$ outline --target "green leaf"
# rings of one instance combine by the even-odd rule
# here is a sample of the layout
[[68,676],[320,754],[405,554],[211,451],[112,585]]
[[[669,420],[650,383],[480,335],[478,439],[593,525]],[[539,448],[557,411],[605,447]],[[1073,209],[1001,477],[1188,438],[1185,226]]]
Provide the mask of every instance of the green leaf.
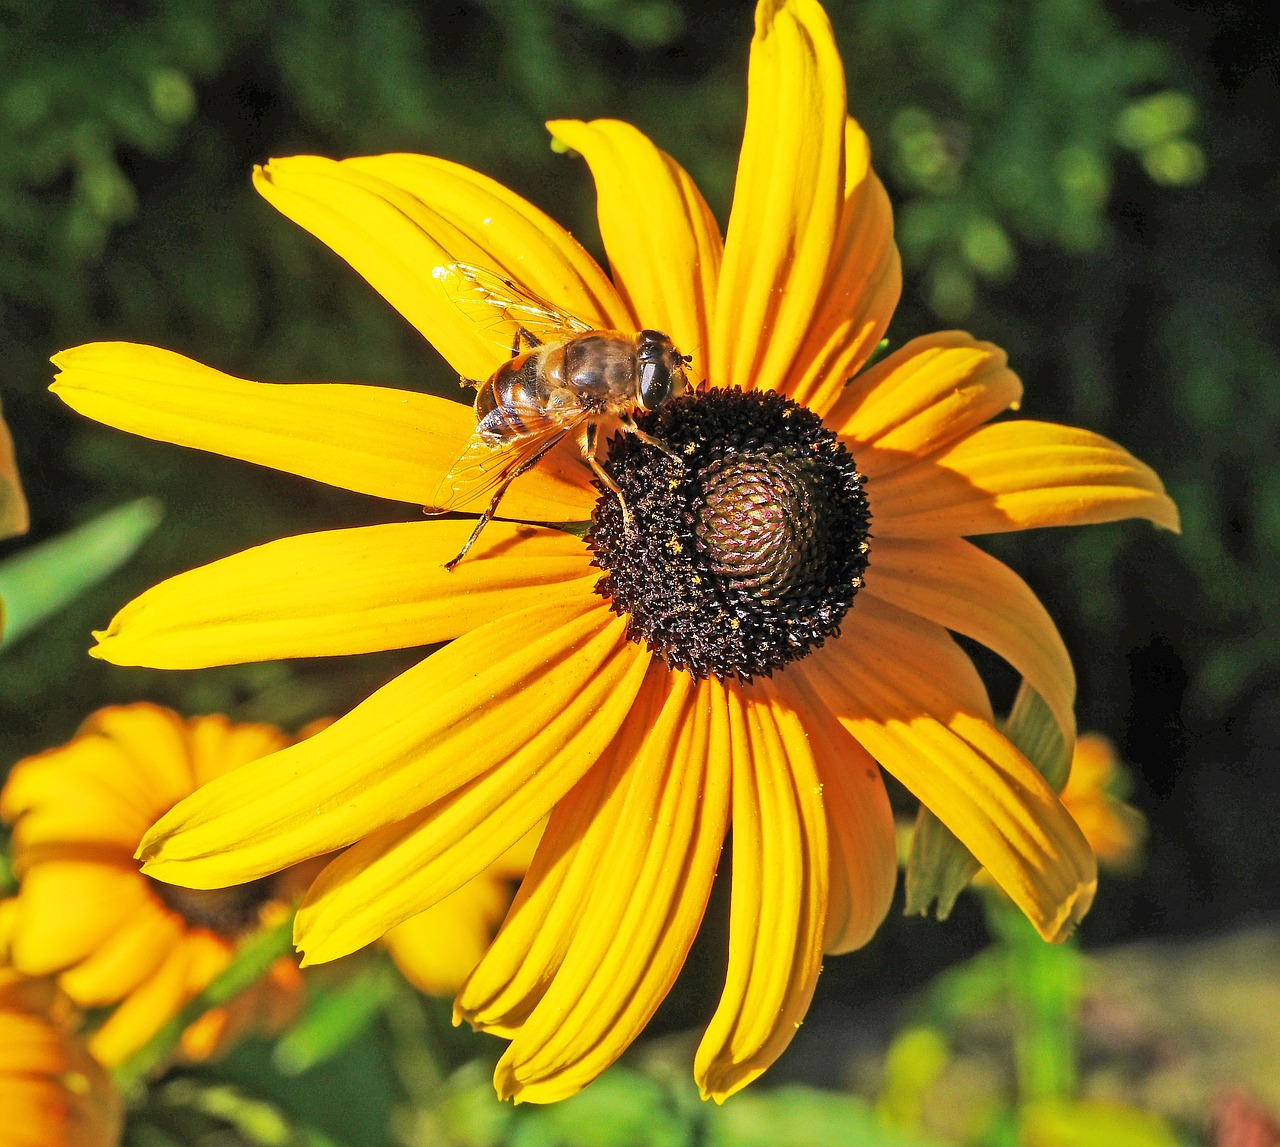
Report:
[[710,1147],[849,1147],[854,1144],[865,1144],[869,1147],[949,1147],[941,1140],[921,1133],[894,1128],[885,1124],[864,1101],[854,1097],[799,1087],[786,1087],[770,1092],[744,1092],[730,1098],[722,1107],[709,1109],[708,1132],[703,1141]]
[[616,1066],[578,1094],[559,1103],[542,1107],[520,1108],[506,1142],[511,1147],[692,1147],[695,1134],[676,1102],[660,1084],[633,1070]]
[[370,962],[334,987],[313,989],[314,998],[307,1012],[277,1044],[272,1054],[272,1064],[285,1075],[295,1076],[329,1060],[365,1031],[396,991],[395,973],[384,960]]
[[[906,867],[904,913],[927,915],[932,905],[939,920],[946,919],[960,894],[982,867],[970,852],[932,812],[922,807],[919,811]],[[1058,792],[1066,782],[1073,750],[1043,699],[1023,679],[1003,731],[1008,738]]]
[[142,498],[115,508],[85,524],[49,540],[30,547],[0,564],[0,597],[4,600],[6,611],[5,647],[10,646],[95,584],[105,579],[127,561],[160,522],[163,506],[154,498]]

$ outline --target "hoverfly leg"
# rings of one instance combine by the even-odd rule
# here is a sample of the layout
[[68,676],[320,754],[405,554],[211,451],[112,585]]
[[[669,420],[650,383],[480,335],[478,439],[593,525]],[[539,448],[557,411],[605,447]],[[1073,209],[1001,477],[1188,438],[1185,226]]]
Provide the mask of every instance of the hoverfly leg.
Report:
[[520,354],[522,340],[530,350],[542,345],[542,340],[538,338],[523,326],[518,326],[513,341],[511,354],[513,358]]
[[632,519],[623,492],[617,483],[597,459],[595,455],[598,427],[597,423],[589,423],[583,427],[579,437],[579,446],[585,461],[605,487],[614,493],[619,502],[623,518],[624,530],[629,534],[632,529]]
[[634,435],[644,444],[659,450],[673,460],[683,465],[683,459],[663,442],[638,428],[633,421],[623,421],[623,427],[625,431]]
[[451,573],[472,547],[487,524],[494,519],[498,507],[508,488],[513,481],[531,468],[563,438],[565,431],[551,437],[509,473],[495,492],[488,506],[481,516],[460,552],[452,559],[444,563],[444,569]]

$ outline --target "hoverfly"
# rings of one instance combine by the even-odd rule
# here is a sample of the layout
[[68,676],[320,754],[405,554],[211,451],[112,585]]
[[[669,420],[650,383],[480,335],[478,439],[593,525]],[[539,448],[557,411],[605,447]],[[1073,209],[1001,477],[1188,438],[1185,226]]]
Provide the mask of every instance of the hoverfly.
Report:
[[531,468],[566,437],[573,435],[585,463],[620,500],[625,524],[631,520],[621,490],[596,457],[602,426],[619,428],[670,454],[664,444],[641,431],[634,423],[635,412],[653,409],[686,390],[688,357],[679,354],[668,335],[647,329],[633,335],[597,329],[490,270],[460,262],[435,268],[433,274],[464,313],[483,326],[501,333],[504,349],[509,337],[511,357],[485,381],[463,379],[463,384],[476,386],[476,427],[462,453],[442,481],[427,514],[441,514],[492,491],[491,500],[459,554],[444,565],[451,571],[464,557],[495,513],[511,482]]

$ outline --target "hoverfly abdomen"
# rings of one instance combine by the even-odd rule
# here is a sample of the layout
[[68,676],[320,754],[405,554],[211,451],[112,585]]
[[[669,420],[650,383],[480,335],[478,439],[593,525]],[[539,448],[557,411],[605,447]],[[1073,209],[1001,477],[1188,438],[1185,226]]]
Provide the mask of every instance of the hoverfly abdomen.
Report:
[[545,413],[550,396],[539,365],[540,354],[536,351],[516,358],[501,366],[489,381],[479,388],[475,402],[478,433],[492,440],[521,438],[540,431],[546,423]]

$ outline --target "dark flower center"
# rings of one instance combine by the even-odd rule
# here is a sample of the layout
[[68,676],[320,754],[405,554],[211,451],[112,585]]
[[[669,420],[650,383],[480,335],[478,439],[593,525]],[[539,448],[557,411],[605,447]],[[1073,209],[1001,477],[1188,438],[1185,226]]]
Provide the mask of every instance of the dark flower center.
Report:
[[628,637],[644,641],[670,665],[703,677],[750,679],[767,675],[836,635],[859,587],[868,561],[869,513],[860,475],[849,452],[812,412],[772,392],[743,392],[736,390],[713,390],[677,399],[636,419],[642,431],[663,443],[675,458],[627,433],[612,439],[607,469],[620,487],[629,512],[629,526],[616,493],[602,489],[587,539],[604,574],[595,588],[628,623]]
[[189,927],[207,929],[227,939],[233,939],[258,926],[260,909],[271,897],[271,878],[265,878],[239,885],[213,889],[192,889],[170,884],[147,877],[152,892],[166,907],[181,917]]

